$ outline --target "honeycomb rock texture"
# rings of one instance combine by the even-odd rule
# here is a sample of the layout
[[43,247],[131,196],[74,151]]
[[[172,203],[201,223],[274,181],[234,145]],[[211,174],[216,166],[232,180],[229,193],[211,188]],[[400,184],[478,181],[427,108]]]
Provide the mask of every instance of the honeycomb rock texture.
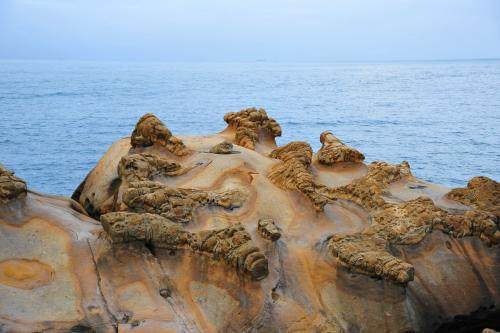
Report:
[[113,212],[101,216],[101,224],[114,243],[124,243],[134,241],[140,241],[158,248],[162,248],[171,250],[187,248],[200,253],[206,253],[215,259],[223,261],[242,273],[249,274],[253,279],[258,280],[265,278],[268,274],[268,262],[266,257],[253,243],[249,234],[240,223],[230,227],[193,233],[183,230],[181,226],[161,216],[147,213]]
[[325,130],[320,136],[320,141],[322,145],[321,149],[318,151],[317,155],[318,161],[322,164],[330,166],[336,163],[345,162],[351,162],[358,163],[363,161],[365,157],[362,153],[353,148],[346,145],[340,140],[334,136],[331,132]]
[[118,175],[123,179],[129,182],[146,180],[150,180],[156,176],[176,176],[181,175],[187,171],[179,163],[172,162],[165,158],[160,157],[156,155],[145,153],[140,154],[135,154],[124,156],[121,160],[118,166]]
[[236,112],[232,112],[228,113],[224,116],[224,120],[236,130],[235,135],[234,142],[243,147],[254,150],[257,142],[258,144],[261,133],[268,134],[273,138],[281,136],[282,133],[280,125],[274,119],[269,117],[264,109],[249,108]]
[[192,221],[194,210],[199,207],[204,206],[218,206],[227,209],[234,209],[242,206],[246,198],[245,194],[237,190],[231,190],[219,193],[215,192],[191,189],[173,188],[157,182],[146,181],[140,182],[133,182],[123,195],[123,201],[133,212],[146,212],[158,214],[179,223],[187,223]]
[[0,163],[0,204],[4,204],[18,199],[25,198],[27,190],[27,186],[25,182],[21,179],[15,176],[14,173],[6,169]]
[[281,162],[273,166],[269,172],[268,177],[272,183],[283,189],[293,191],[299,191],[308,197],[312,202],[317,211],[321,211],[324,205],[328,202],[327,198],[317,191],[321,187],[316,184],[310,169],[311,161],[313,152],[309,144],[302,142],[292,142],[284,146],[277,148],[270,153],[269,157],[281,160]]
[[170,152],[178,156],[183,156],[188,154],[189,152],[183,142],[179,139],[172,135],[171,131],[154,115],[148,113],[141,117],[132,133],[131,142],[132,147],[148,147],[156,144],[165,147]]
[[451,199],[480,210],[488,211],[494,214],[500,219],[500,183],[487,177],[479,176],[471,179],[468,183],[466,188],[459,188],[451,190],[446,196]]

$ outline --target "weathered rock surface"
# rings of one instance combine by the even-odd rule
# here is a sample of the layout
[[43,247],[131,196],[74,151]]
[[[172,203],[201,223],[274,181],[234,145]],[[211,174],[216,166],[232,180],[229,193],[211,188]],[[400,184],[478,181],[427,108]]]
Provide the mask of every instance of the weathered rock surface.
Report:
[[26,183],[21,179],[15,176],[14,173],[6,169],[0,163],[0,205],[26,196],[27,188]]
[[137,212],[147,212],[161,215],[175,222],[184,223],[190,222],[193,218],[194,210],[198,207],[210,205],[213,206],[219,206],[228,209],[234,209],[242,206],[245,200],[245,194],[236,190],[232,190],[220,193],[215,192],[191,189],[172,188],[157,182],[146,181],[142,182],[133,182],[123,195],[123,202],[128,206],[130,210]]
[[281,234],[278,228],[275,224],[273,220],[268,218],[263,218],[258,221],[258,230],[262,236],[263,237],[268,239],[274,241],[278,240],[281,236]]
[[170,152],[179,156],[187,155],[189,152],[183,142],[172,134],[168,128],[155,116],[152,114],[147,114],[140,118],[133,132],[132,131],[131,143],[132,147],[147,147],[155,144],[163,146]]
[[459,202],[465,205],[473,207],[480,210],[484,210],[495,214],[497,218],[500,218],[500,183],[487,177],[478,176],[471,179],[468,183],[466,188],[452,189],[447,195],[448,198]]
[[225,141],[222,142],[218,144],[217,144],[211,148],[209,152],[211,153],[218,154],[231,154],[233,151],[233,144],[229,142]]
[[310,167],[313,153],[310,145],[304,142],[292,142],[284,146],[278,148],[272,151],[269,156],[273,158],[281,160],[282,162],[273,166],[270,170],[268,177],[272,183],[285,190],[299,191],[308,197],[312,202],[317,211],[321,211],[324,205],[328,202],[327,198],[318,192],[318,186],[315,182]]
[[[341,147],[327,133],[323,137],[323,153],[314,155],[308,143],[298,141],[277,148],[273,138],[282,132],[278,124],[262,111],[251,109],[225,116],[229,128],[215,135],[176,138],[154,115],[142,116],[132,136],[114,143],[72,196],[92,218],[74,209],[79,206],[70,200],[27,191],[25,182],[0,168],[0,332],[64,331],[135,332],[459,332],[500,329],[500,266],[498,204],[498,183],[484,177],[473,178],[465,189],[452,190],[414,178],[408,164],[363,163],[360,156]],[[234,154],[209,153],[211,148],[224,141],[232,142]]]
[[318,160],[321,164],[328,165],[332,165],[336,163],[343,162],[352,162],[357,163],[362,162],[365,158],[363,154],[355,149],[346,145],[340,140],[334,136],[331,132],[325,130],[320,136],[320,141],[322,145],[321,149],[318,151],[317,156]]
[[255,149],[255,145],[261,141],[260,136],[268,134],[273,138],[281,136],[281,126],[272,118],[268,117],[268,116],[264,109],[249,108],[236,112],[227,113],[224,117],[224,119],[229,126],[235,129],[234,143],[249,149]]

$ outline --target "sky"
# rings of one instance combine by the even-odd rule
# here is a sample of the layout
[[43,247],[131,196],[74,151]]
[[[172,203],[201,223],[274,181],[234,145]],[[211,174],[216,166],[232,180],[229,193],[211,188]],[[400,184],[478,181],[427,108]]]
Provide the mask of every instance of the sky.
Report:
[[461,59],[500,58],[500,0],[210,0],[0,0],[0,59],[36,59],[134,61],[254,61],[258,60],[311,62]]

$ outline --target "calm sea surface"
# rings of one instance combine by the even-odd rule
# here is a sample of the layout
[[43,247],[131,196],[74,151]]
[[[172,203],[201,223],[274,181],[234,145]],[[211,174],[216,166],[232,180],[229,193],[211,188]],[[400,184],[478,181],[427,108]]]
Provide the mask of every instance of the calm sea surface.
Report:
[[283,144],[293,140],[306,140],[316,149],[320,147],[319,134],[328,129],[341,139],[365,153],[368,161],[380,159],[392,162],[409,161],[415,176],[450,186],[463,186],[473,175],[485,175],[500,181],[500,61],[303,64],[251,63],[245,64],[214,64],[63,62],[0,61],[0,162],[28,181],[30,187],[36,190],[57,194],[69,195],[114,141],[129,134],[142,113],[152,112],[159,116],[175,134],[202,134],[218,132],[225,127],[223,114],[250,106],[263,107],[282,125],[283,135],[277,142]]

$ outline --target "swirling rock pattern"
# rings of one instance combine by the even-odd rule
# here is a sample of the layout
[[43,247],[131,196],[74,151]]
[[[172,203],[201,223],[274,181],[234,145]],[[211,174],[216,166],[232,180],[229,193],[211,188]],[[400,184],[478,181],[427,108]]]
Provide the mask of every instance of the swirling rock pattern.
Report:
[[[25,183],[0,168],[0,199],[9,202],[0,206],[0,331],[13,332],[53,331],[142,332],[440,332],[500,327],[500,263],[498,219],[498,182],[482,177],[472,179],[467,188],[453,190],[415,178],[406,162],[397,165],[384,162],[363,163],[360,156],[340,145],[329,133],[322,135],[323,149],[315,154],[306,142],[293,142],[278,148],[273,138],[281,132],[278,125],[262,111],[253,109],[227,115],[228,127],[215,135],[176,138],[154,115],[142,117],[132,135],[114,143],[74,193],[74,197],[89,215],[81,214],[68,199],[28,192]],[[225,141],[238,145],[231,154],[208,153],[211,148]]]

